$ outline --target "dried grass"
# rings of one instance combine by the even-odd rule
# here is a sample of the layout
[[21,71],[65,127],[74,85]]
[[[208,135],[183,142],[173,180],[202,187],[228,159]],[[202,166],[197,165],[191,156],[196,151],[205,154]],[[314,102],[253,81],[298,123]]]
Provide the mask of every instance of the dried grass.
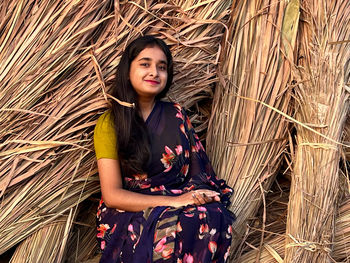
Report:
[[63,262],[63,252],[65,251],[65,247],[69,234],[69,229],[71,225],[71,217],[62,217],[60,218],[37,231],[32,235],[24,240],[16,249],[15,253],[11,259],[11,263],[40,262]]
[[[347,120],[344,129],[344,138],[343,140],[345,144],[350,145],[350,113],[347,118]],[[350,148],[346,148],[344,147],[343,149],[345,157],[345,161],[346,159],[349,163],[350,161]]]
[[[267,202],[266,210],[267,215],[265,231],[265,238],[263,246],[259,248],[260,243],[259,239],[262,233],[262,216],[264,207],[260,207],[258,215],[246,236],[245,243],[240,252],[242,255],[237,262],[246,263],[255,261],[257,254],[261,254],[259,258],[260,262],[277,263],[281,263],[285,256],[285,235],[287,216],[288,201],[290,186],[290,182],[284,179],[282,175],[279,175],[279,180],[273,187],[273,191],[266,196]],[[330,260],[333,262],[349,262],[350,258],[350,192],[347,186],[349,179],[341,175],[342,181],[339,189],[343,194],[339,203],[339,207],[336,218],[335,238],[333,244],[332,257]]]
[[[233,263],[241,254],[244,261],[280,262],[283,257],[287,195],[264,198],[278,170],[282,154],[286,149],[289,113],[291,89],[289,85],[295,38],[299,17],[298,0],[291,0],[288,9],[285,1],[224,1],[178,0],[161,2],[148,0],[125,1],[89,0],[66,1],[48,0],[21,0],[0,2],[0,203],[0,254],[19,243],[12,261],[43,262],[67,261],[72,262],[95,262],[99,257],[89,260],[95,253],[94,202],[90,203],[92,194],[99,192],[97,172],[92,142],[92,130],[99,115],[107,108],[110,86],[122,51],[128,42],[142,34],[154,34],[164,39],[173,51],[175,63],[174,84],[168,99],[179,102],[188,109],[197,131],[204,132],[211,114],[207,145],[208,151],[218,175],[235,188],[231,209],[239,216],[234,226],[236,233],[233,244]],[[338,145],[316,134],[320,132],[334,141],[339,141],[347,105],[342,108],[333,100],[334,108],[328,107],[331,93],[340,104],[347,97],[337,89],[349,77],[349,69],[336,71],[348,56],[348,42],[337,42],[348,38],[346,21],[349,4],[345,1],[336,1],[323,10],[336,14],[325,28],[317,11],[311,20],[305,15],[309,7],[303,1],[304,20],[309,21],[310,29],[305,21],[302,26],[301,36],[313,36],[311,49],[305,42],[299,41],[305,60],[299,60],[298,85],[296,95],[297,106],[298,152],[294,170],[311,168],[300,168],[299,162],[302,151],[323,153],[319,160],[333,164],[332,169],[338,171],[335,163],[339,158]],[[333,254],[335,260],[350,260],[348,201],[339,210]],[[253,219],[261,202],[265,204],[259,224],[246,227],[246,223]],[[322,101],[313,101],[315,93],[308,93],[310,75]],[[319,118],[332,121],[321,127],[313,125]],[[212,115],[211,104],[214,87],[219,82],[215,92]],[[310,172],[324,170],[322,166],[316,166]],[[320,109],[317,114],[307,115],[315,108]],[[332,206],[335,197],[329,192]],[[308,129],[302,129],[298,124],[307,125]],[[315,69],[325,78],[319,79]],[[322,54],[312,61],[314,54]],[[348,123],[345,133],[350,134]],[[323,83],[336,83],[326,87]],[[349,148],[344,147],[347,157]],[[303,106],[308,103],[311,109]]]
[[302,13],[298,41],[298,64],[295,69],[296,79],[298,84],[295,89],[296,107],[296,118],[299,122],[307,124],[315,130],[318,134],[296,124],[296,155],[294,163],[288,213],[285,250],[285,262],[301,262],[330,262],[334,232],[338,192],[338,180],[340,155],[341,149],[339,144],[349,107],[349,99],[345,84],[349,82],[349,69],[347,65],[350,54],[350,44],[340,42],[350,38],[350,21],[349,17],[350,7],[350,1],[320,1],[307,0],[301,1]]
[[[16,255],[23,256],[25,252],[22,248],[30,248],[34,251],[27,254],[38,255],[44,250],[48,259],[64,256],[65,246],[55,250],[43,233],[51,233],[58,236],[63,227],[53,223],[60,218],[67,217],[72,210],[70,221],[64,226],[68,229],[74,228],[78,204],[100,190],[92,144],[92,132],[96,119],[108,107],[107,97],[121,53],[127,43],[141,34],[155,34],[163,39],[170,45],[176,62],[174,84],[170,97],[190,109],[190,115],[199,132],[206,129],[209,110],[206,104],[211,101],[213,85],[217,80],[216,75],[217,61],[221,40],[232,1],[167,1],[163,3],[156,1],[102,1],[92,0],[64,1],[46,0],[42,1],[22,0],[18,1],[1,1],[0,6],[0,146],[0,189],[1,205],[0,226],[0,255],[26,238],[31,239],[21,245]],[[77,253],[86,254],[80,246]],[[40,248],[30,244],[41,244]],[[78,240],[71,236],[68,240]]]
[[242,241],[249,218],[254,216],[273,180],[279,167],[281,156],[286,147],[288,123],[280,113],[288,113],[290,97],[290,89],[288,85],[291,75],[291,63],[293,63],[293,52],[299,13],[298,6],[298,1],[291,1],[287,9],[286,1],[266,1],[235,1],[232,8],[232,14],[227,35],[223,40],[223,46],[220,58],[221,66],[219,72],[220,83],[215,92],[212,115],[210,121],[207,140],[208,146],[208,151],[218,175],[226,180],[234,189],[231,209],[238,216],[233,228],[236,232],[232,246],[233,252]]

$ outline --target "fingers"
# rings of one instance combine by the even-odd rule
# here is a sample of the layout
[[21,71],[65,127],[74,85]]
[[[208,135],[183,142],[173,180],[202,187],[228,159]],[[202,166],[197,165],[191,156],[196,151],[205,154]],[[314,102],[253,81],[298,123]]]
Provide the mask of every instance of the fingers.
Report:
[[203,196],[202,194],[195,192],[193,192],[192,195],[194,201],[196,205],[198,205],[205,204],[206,202],[206,201]]
[[203,189],[199,190],[196,190],[192,192],[192,196],[193,200],[196,205],[199,205],[212,202],[215,201],[220,201],[219,193],[218,193],[214,191]]

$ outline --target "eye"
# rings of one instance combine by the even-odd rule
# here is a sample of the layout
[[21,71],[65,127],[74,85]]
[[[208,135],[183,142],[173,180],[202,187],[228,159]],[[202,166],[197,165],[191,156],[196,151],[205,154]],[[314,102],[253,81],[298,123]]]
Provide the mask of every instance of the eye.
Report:
[[149,65],[149,63],[142,63],[139,65],[146,67],[150,66]]
[[160,68],[159,69],[163,71],[165,71],[167,69],[166,66],[162,65],[158,67]]

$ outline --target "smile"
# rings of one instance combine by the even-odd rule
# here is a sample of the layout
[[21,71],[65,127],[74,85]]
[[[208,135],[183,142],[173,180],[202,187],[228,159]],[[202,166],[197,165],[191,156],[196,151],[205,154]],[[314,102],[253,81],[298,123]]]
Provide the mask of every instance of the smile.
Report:
[[160,83],[160,82],[152,80],[144,80],[147,82],[153,85],[161,84]]

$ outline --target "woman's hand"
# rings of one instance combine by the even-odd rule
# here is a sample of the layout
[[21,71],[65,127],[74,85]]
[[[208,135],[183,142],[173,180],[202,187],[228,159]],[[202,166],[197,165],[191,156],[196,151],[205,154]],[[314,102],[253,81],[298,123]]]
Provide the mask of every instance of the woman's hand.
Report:
[[219,193],[211,190],[203,189],[199,189],[197,190],[191,191],[183,194],[179,196],[175,197],[175,202],[172,204],[170,204],[171,206],[178,207],[190,205],[201,205],[206,203],[215,202],[219,202],[220,200]]

